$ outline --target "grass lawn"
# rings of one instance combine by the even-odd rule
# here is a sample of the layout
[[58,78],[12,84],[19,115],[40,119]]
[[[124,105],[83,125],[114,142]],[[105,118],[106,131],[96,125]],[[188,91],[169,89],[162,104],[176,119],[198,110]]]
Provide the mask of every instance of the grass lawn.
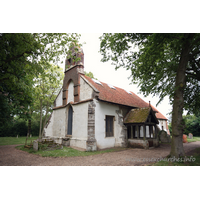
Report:
[[[12,145],[21,144],[25,144],[26,137],[17,137],[19,138],[15,137],[0,137],[0,146],[5,145]],[[28,138],[28,141],[33,140],[31,141],[38,139],[38,137],[30,137],[32,138]]]
[[200,166],[200,148],[198,148],[194,151],[196,152],[191,156],[188,156],[185,158],[190,159],[192,160],[185,160],[185,161],[184,163],[184,158],[182,158],[182,161],[176,162],[164,161],[160,161],[153,164],[150,166]]
[[[20,150],[27,151],[25,152],[36,154],[45,157],[63,157],[82,156],[86,156],[99,154],[104,153],[120,151],[128,149],[126,148],[111,148],[99,151],[91,152],[85,152],[74,149],[70,147],[65,147],[64,145],[63,149],[49,150],[51,151],[44,150],[40,150],[36,152],[31,149],[24,148],[26,137],[18,137],[20,138],[12,137],[0,137],[0,146],[5,145],[9,145],[22,144],[24,144],[16,147],[16,148]],[[30,137],[32,138],[28,138],[28,144],[30,144],[31,139],[32,141],[38,139],[38,137]]]
[[187,141],[190,142],[200,141],[200,137],[193,137],[193,139],[191,139],[187,138]]
[[99,151],[90,152],[82,151],[77,150],[70,147],[67,147],[63,146],[63,149],[49,150],[51,151],[45,150],[40,150],[36,151],[36,152],[31,149],[24,148],[24,145],[20,145],[22,146],[17,146],[16,148],[27,152],[39,155],[43,157],[67,157],[84,156],[95,155],[104,153],[120,151],[128,149],[126,148],[120,148],[122,147],[116,148],[111,148]]
[[[20,150],[27,151],[25,152],[36,154],[45,157],[67,157],[80,156],[84,156],[95,155],[104,153],[120,151],[128,149],[126,148],[111,148],[99,151],[91,152],[85,152],[74,149],[70,147],[65,147],[64,145],[63,149],[49,150],[40,150],[36,152],[31,149],[24,148],[26,137],[18,137],[20,138],[12,137],[0,137],[0,146],[3,145],[7,145],[24,144],[16,147],[16,148]],[[152,164],[154,166],[200,166],[200,147],[193,156],[194,159],[195,157],[195,162],[188,162],[190,161],[182,162],[176,162],[162,161]],[[193,137],[193,139],[188,139],[188,142],[191,142],[200,141],[200,137]],[[39,137],[30,137],[32,138],[28,138],[28,143],[30,143],[30,140],[35,140]]]
[[[189,158],[193,159],[190,161],[186,161],[186,159],[184,163],[184,158],[182,158],[182,162],[176,162],[164,161],[160,161],[153,164],[151,165],[154,166],[200,166],[200,148],[196,149],[196,150],[193,156],[193,157],[188,156],[185,158],[191,159]],[[193,139],[191,139],[187,138],[188,143],[189,142],[193,142],[200,141],[200,137],[193,137]]]

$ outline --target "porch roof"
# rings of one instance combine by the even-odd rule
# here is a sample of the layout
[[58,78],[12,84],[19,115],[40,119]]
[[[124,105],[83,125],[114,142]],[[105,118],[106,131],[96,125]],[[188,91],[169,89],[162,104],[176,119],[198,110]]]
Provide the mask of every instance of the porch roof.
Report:
[[125,124],[130,123],[128,124],[133,123],[146,123],[148,119],[149,115],[150,115],[154,118],[153,122],[157,124],[159,123],[151,107],[146,107],[144,108],[133,109],[129,111],[129,112],[124,119],[124,122]]

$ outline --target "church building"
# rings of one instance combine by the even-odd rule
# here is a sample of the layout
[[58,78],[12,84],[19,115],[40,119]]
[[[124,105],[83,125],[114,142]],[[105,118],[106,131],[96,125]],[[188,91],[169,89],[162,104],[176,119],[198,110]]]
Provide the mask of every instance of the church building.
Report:
[[84,54],[82,49],[78,47],[78,52],[75,52],[75,46],[72,50],[72,55],[80,58],[79,61],[75,62],[71,59],[66,59],[65,66],[65,75],[62,87],[56,99],[55,99],[53,111],[46,125],[43,138],[51,138],[56,142],[68,146],[72,146],[81,148],[87,151],[95,151],[101,149],[115,147],[141,147],[147,149],[152,146],[159,146],[158,135],[159,131],[162,130],[169,132],[167,124],[167,118],[160,113],[155,107],[144,101],[134,93],[94,79],[92,79],[84,75]]

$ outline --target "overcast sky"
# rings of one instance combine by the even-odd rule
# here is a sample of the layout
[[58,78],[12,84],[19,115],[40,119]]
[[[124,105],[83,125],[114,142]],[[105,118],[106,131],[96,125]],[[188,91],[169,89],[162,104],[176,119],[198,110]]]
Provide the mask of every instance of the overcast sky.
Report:
[[[38,32],[45,32],[69,33],[101,31],[106,32],[131,32],[142,33],[147,32],[151,33],[160,32],[170,33],[183,32],[199,32],[199,2],[197,1],[145,1],[85,1],[56,1],[56,3],[41,1],[37,1],[26,3],[19,1],[8,1],[1,1],[2,8],[0,13],[1,21],[1,31],[6,32],[27,32],[31,33]],[[150,177],[151,183],[158,185],[158,195],[163,195],[162,188],[168,187],[170,181],[171,188],[177,188],[177,182],[171,182],[171,177],[176,176],[176,179],[182,181],[178,190],[187,182],[193,182],[197,178],[198,170],[190,170],[189,180],[182,176],[186,169],[181,167],[171,168],[164,171],[159,168],[151,168],[151,174],[147,168],[138,167],[135,174],[130,172],[133,168],[126,168],[102,167],[94,168],[90,167],[82,168],[70,168],[70,173],[66,174],[69,181],[65,181],[65,176],[66,168],[37,168],[32,167],[32,183],[36,183],[39,174],[46,178],[45,180],[49,180],[49,174],[52,174],[60,184],[54,184],[54,191],[63,190],[68,186],[70,189],[67,196],[74,197],[79,192],[83,197],[87,192],[87,187],[83,187],[90,185],[90,189],[95,192],[99,192],[99,188],[105,183],[105,177],[108,177],[109,183],[109,190],[105,190],[107,197],[127,198],[131,195],[124,191],[129,184],[138,189],[133,196],[140,197],[146,184],[142,187],[137,187],[143,180],[140,178]],[[81,42],[85,41],[87,43],[83,47],[85,63],[85,71],[91,71],[100,81],[132,91],[147,102],[150,100],[153,105],[157,104],[158,99],[149,97],[145,98],[140,94],[138,94],[139,89],[135,86],[129,85],[130,81],[128,79],[131,73],[123,69],[115,71],[115,67],[109,63],[104,63],[100,62],[102,56],[98,53],[100,45],[99,36],[102,34],[90,34],[82,33]],[[17,178],[20,187],[24,183],[20,181],[25,179],[30,170],[29,168],[11,168],[5,168],[1,175],[2,183],[9,183],[10,187],[3,187],[3,192],[1,196],[6,197],[11,194],[11,186],[14,195],[12,197],[20,196],[21,192],[13,180],[13,186],[9,179]],[[167,98],[157,108],[163,114],[168,117],[167,113],[172,110]],[[46,181],[45,186],[44,184],[38,185],[39,189],[47,190],[51,189],[52,181]],[[153,177],[160,172],[164,178],[163,184],[157,184],[157,180]],[[95,184],[91,184],[91,179],[88,179],[88,174],[95,173]],[[52,197],[62,198],[62,192],[51,193]],[[25,187],[26,194],[30,196],[27,189],[33,186],[32,184],[26,184]],[[108,193],[118,187],[120,185],[120,191]],[[151,192],[152,188],[146,186],[148,195]],[[190,196],[192,198],[196,196],[191,192],[186,198]],[[76,184],[78,187],[70,187]],[[181,194],[177,193],[176,197]],[[121,190],[121,186],[125,185]],[[125,182],[127,184],[120,184]]]
[[[138,95],[141,98],[147,102],[151,101],[152,106],[156,106],[156,104],[159,100],[158,98],[149,96],[145,98],[142,94],[139,94],[139,88],[135,85],[131,84],[131,82],[128,78],[131,74],[132,73],[128,70],[121,68],[117,70],[115,70],[115,66],[110,64],[112,62],[108,62],[104,63],[100,61],[102,57],[100,53],[99,54],[100,46],[100,42],[99,37],[103,34],[101,33],[81,33],[81,37],[80,41],[81,43],[85,42],[82,47],[84,52],[84,70],[87,72],[91,71],[98,80],[127,90],[131,91]],[[171,116],[167,113],[171,112],[172,107],[169,104],[169,100],[167,96],[157,107],[157,108],[162,114],[168,118]],[[64,67],[64,64],[61,66]]]

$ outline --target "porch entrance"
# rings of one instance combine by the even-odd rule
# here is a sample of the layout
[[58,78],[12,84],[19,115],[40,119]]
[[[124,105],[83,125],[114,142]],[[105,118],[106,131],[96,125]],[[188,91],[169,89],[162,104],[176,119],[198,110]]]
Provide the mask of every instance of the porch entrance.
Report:
[[158,129],[157,124],[159,124],[154,112],[151,107],[146,107],[148,108],[143,108],[133,109],[129,111],[124,120],[124,124],[126,125],[127,129],[127,133],[128,145],[134,147],[143,147],[147,148],[153,146],[157,146],[158,144],[157,139]]

